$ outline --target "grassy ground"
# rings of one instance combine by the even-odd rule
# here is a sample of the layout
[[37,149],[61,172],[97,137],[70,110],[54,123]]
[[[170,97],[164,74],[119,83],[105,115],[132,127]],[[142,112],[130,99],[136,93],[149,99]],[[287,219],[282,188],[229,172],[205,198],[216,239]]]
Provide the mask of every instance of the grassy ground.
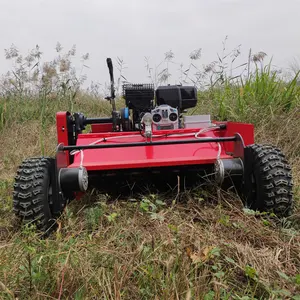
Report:
[[240,200],[231,195],[199,191],[188,195],[179,203],[166,204],[162,195],[145,195],[139,199],[113,201],[91,190],[82,201],[72,203],[61,217],[58,230],[47,240],[41,240],[29,229],[19,228],[11,212],[13,178],[17,167],[24,158],[42,154],[53,155],[56,146],[55,115],[56,111],[69,109],[82,112],[89,116],[107,115],[110,110],[108,103],[99,100],[77,95],[74,101],[64,98],[43,97],[35,100],[0,99],[0,158],[0,298],[6,299],[203,299],[300,299],[300,212],[298,206],[300,194],[300,112],[298,87],[283,86],[266,76],[255,83],[256,78],[238,87],[229,85],[200,94],[199,106],[190,113],[209,112],[216,118],[255,122],[256,128],[256,141],[278,145],[287,156],[293,168],[295,187],[296,210],[289,219],[275,220],[265,215],[244,209]]

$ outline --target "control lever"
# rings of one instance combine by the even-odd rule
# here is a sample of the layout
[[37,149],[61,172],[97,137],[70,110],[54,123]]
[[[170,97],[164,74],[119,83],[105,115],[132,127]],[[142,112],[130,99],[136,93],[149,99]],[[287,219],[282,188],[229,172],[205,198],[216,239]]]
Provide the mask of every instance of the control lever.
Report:
[[110,97],[106,97],[106,99],[110,101],[112,105],[112,115],[113,127],[113,131],[118,131],[118,121],[120,117],[119,114],[120,113],[116,111],[115,96],[114,79],[113,70],[113,66],[111,58],[107,58],[107,65],[109,70],[111,86],[110,91],[111,89],[111,93]]

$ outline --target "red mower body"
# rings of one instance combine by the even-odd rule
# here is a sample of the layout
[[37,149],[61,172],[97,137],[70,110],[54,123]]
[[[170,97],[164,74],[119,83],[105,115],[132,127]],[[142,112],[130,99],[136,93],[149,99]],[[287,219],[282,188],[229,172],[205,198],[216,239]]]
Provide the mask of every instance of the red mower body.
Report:
[[[83,133],[78,135],[76,143],[77,146],[95,145],[113,145],[141,143],[145,143],[143,147],[110,148],[89,149],[78,151],[74,154],[73,162],[69,164],[69,158],[67,168],[77,168],[81,165],[85,167],[88,171],[99,171],[159,167],[189,165],[214,164],[217,158],[224,159],[231,159],[233,156],[235,142],[225,142],[189,143],[187,142],[197,138],[195,136],[202,128],[185,129],[154,131],[152,141],[187,141],[183,144],[165,145],[151,145],[151,143],[146,143],[146,138],[142,136],[140,132],[115,132],[109,131],[105,132],[106,129],[111,128],[111,124],[99,124],[92,126],[91,133]],[[228,137],[233,136],[238,133],[242,138],[245,146],[254,143],[254,128],[252,124],[229,122],[216,123],[214,124],[226,124],[226,130],[211,130],[205,133],[198,135],[198,138],[207,138]],[[67,146],[68,137],[65,129],[67,122],[67,113],[61,112],[57,114],[57,126],[58,144],[63,144]],[[66,158],[70,154],[66,152]]]

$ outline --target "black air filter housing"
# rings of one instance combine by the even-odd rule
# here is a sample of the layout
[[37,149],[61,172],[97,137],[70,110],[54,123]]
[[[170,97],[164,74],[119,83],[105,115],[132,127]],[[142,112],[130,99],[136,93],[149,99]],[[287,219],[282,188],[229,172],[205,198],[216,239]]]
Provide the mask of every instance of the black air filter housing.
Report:
[[152,84],[126,84],[124,85],[123,86],[123,96],[126,102],[126,106],[130,109],[134,109],[143,110],[152,108],[153,104],[154,96],[154,85]]
[[158,106],[164,104],[166,104],[174,108],[179,108],[177,109],[182,110],[190,108],[195,107],[197,103],[197,89],[193,86],[183,86],[173,85],[169,85],[167,86],[161,86],[157,88],[156,93],[156,102]]

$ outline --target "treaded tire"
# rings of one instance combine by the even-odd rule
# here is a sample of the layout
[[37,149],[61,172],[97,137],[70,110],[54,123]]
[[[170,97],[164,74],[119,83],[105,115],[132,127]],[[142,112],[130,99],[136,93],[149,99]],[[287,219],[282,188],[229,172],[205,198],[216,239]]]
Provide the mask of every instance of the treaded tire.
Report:
[[34,224],[39,231],[45,232],[50,231],[50,228],[54,228],[56,221],[52,218],[51,209],[51,172],[54,162],[54,158],[44,157],[28,158],[20,165],[15,178],[13,197],[13,210],[18,219],[25,224],[28,223]]
[[[254,144],[246,147],[247,155],[245,158],[245,162],[248,167],[249,173],[245,175],[245,189],[246,203],[248,207],[255,210],[275,213],[279,217],[287,217],[293,212],[293,183],[292,179],[291,168],[283,153],[277,148],[271,145],[264,145]],[[247,160],[250,160],[250,169]]]

